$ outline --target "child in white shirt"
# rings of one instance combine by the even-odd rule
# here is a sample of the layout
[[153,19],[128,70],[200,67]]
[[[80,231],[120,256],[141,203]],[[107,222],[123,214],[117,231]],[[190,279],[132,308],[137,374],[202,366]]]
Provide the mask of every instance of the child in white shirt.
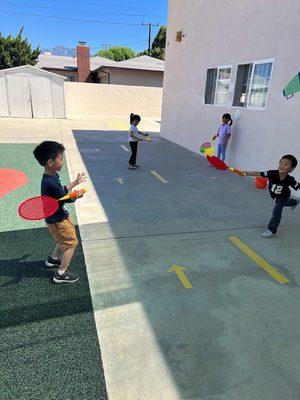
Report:
[[129,138],[128,138],[132,153],[130,158],[129,161],[129,167],[127,168],[135,170],[138,166],[136,163],[138,141],[142,141],[145,140],[141,138],[137,135],[142,135],[146,137],[149,136],[147,133],[143,133],[138,130],[137,126],[140,122],[141,121],[141,117],[132,113],[130,115],[130,123]]

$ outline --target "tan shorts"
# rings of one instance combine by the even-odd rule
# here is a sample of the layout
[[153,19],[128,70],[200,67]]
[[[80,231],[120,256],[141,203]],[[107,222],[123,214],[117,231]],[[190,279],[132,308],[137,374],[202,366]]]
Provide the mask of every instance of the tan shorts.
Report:
[[78,244],[75,227],[70,217],[68,217],[68,219],[59,222],[48,224],[50,223],[47,223],[47,227],[55,242],[61,246],[63,250],[67,250],[67,249],[76,247]]

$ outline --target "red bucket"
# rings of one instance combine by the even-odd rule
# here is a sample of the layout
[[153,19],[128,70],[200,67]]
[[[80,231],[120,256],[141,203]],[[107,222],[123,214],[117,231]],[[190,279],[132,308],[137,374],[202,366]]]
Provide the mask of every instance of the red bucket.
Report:
[[256,177],[255,182],[255,187],[258,189],[266,189],[266,188],[268,184],[268,179],[263,177]]

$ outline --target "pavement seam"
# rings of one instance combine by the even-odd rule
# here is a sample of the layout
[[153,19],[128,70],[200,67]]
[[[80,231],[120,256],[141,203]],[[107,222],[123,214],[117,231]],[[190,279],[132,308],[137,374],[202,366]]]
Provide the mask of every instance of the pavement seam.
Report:
[[[213,233],[220,232],[241,231],[251,229],[263,229],[266,227],[264,226],[251,226],[247,227],[236,227],[224,229],[208,230],[182,231],[184,232],[169,232],[165,233],[149,234],[142,235],[122,236],[118,236],[106,238],[98,239],[83,239],[82,241],[88,242],[93,241],[104,241],[108,240],[125,239],[133,239],[140,238],[155,237],[168,236],[179,235],[190,234]],[[282,224],[280,225],[286,227],[295,226],[295,227],[300,226],[299,224],[297,224],[293,225],[289,224]]]

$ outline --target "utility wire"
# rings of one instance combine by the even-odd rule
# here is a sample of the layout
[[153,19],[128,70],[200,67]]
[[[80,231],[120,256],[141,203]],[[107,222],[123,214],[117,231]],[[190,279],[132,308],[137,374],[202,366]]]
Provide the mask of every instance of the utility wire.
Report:
[[[113,44],[113,43],[108,46],[112,47],[119,46],[123,46],[128,47],[135,44],[143,43],[146,41],[142,40],[139,40],[141,41],[138,41],[127,43],[128,42],[120,43]],[[102,50],[104,46],[104,44],[100,44],[97,46],[93,44],[91,45],[90,46],[88,42],[87,45],[91,50]],[[51,49],[55,49],[55,47],[60,47],[60,46],[50,45],[44,46],[46,45],[41,45],[39,46],[43,51],[47,51],[47,49],[49,49],[48,51],[51,51]],[[64,45],[61,46],[74,51],[75,53],[76,49],[75,47],[74,49],[74,44],[68,46],[64,44]]]
[[72,9],[72,10],[64,8],[49,7],[47,6],[37,5],[26,3],[20,3],[10,2],[0,1],[0,4],[24,7],[30,7],[42,9],[52,10],[56,11],[77,12],[90,14],[111,15],[121,16],[134,17],[145,17],[162,18],[166,18],[166,16],[160,15],[150,15],[140,14],[122,13],[118,13],[102,11],[92,11],[94,10],[89,11],[81,9]]
[[[15,11],[4,10],[0,9],[0,13],[28,16],[42,18],[67,21],[80,22],[88,23],[103,24],[113,25],[134,26],[142,26],[138,23],[134,23],[118,22],[109,21],[93,20],[88,19],[72,18],[56,16],[38,14],[34,13],[14,12]],[[162,26],[159,23],[158,26]]]
[[[165,8],[154,8],[150,7],[146,8],[134,6],[130,6],[126,5],[125,6],[114,4],[116,5],[108,4],[106,3],[102,4],[98,2],[97,3],[93,2],[87,2],[75,0],[64,0],[64,3],[67,2],[74,4],[78,4],[89,5],[100,7],[114,8],[122,9],[120,8],[127,9],[142,10],[161,11],[167,12],[167,7]],[[56,0],[60,2],[62,1],[60,0]],[[124,4],[124,2],[121,2],[121,4]]]

